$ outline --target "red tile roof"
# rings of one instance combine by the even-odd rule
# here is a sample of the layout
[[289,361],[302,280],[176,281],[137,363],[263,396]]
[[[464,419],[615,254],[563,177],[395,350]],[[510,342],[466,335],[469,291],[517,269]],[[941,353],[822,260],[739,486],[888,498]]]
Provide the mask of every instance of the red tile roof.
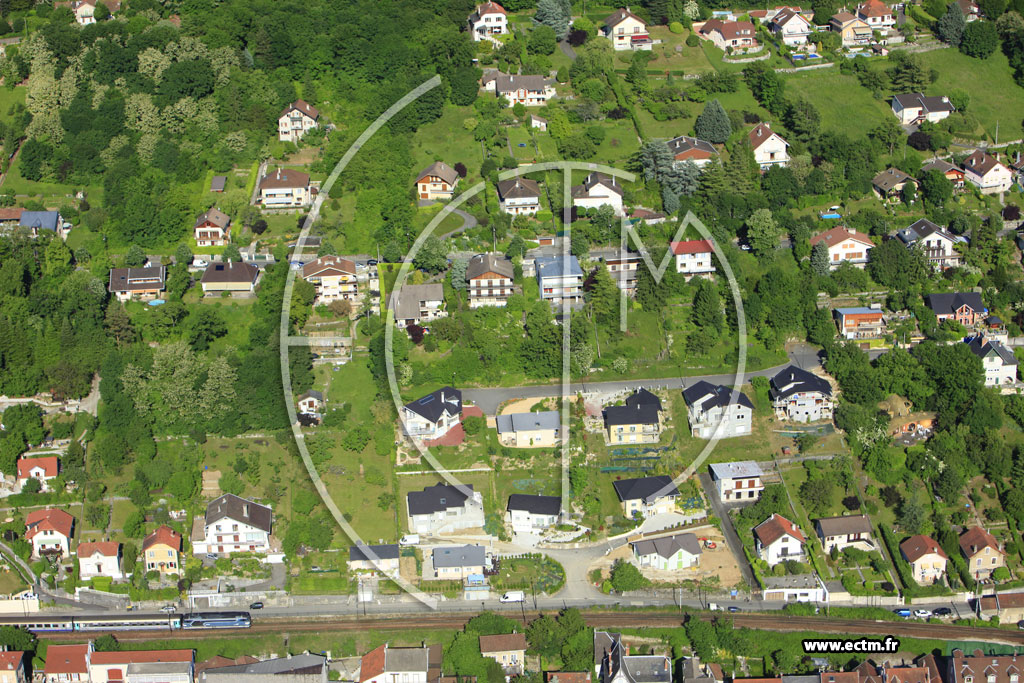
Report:
[[9,207],[7,208],[0,208],[0,221],[18,221],[21,217],[24,209],[20,207]]
[[858,13],[864,16],[872,17],[891,16],[893,13],[892,9],[880,0],[867,0],[863,4],[858,7]]
[[937,542],[929,537],[922,535],[916,535],[907,539],[900,544],[900,549],[908,562],[913,562],[930,553],[934,553],[943,558],[948,559],[947,555]]
[[827,247],[832,247],[848,239],[870,246],[874,246],[869,236],[847,227],[843,226],[837,226],[829,230],[814,236],[809,239],[811,246],[823,241]]
[[592,677],[591,672],[573,672],[549,671],[545,673],[545,683],[591,683]]
[[81,543],[77,546],[76,553],[79,558],[83,558],[90,557],[97,553],[107,557],[116,557],[119,551],[120,544],[116,542],[108,542],[87,542]]
[[30,541],[40,530],[53,530],[70,539],[74,521],[74,517],[66,512],[56,509],[45,509],[30,512],[26,519],[26,528],[25,539]]
[[673,254],[678,255],[683,254],[706,253],[712,252],[711,243],[707,240],[687,240],[689,241],[670,242],[670,248]]
[[4,652],[0,652],[0,670],[13,670],[18,668],[22,663],[24,652],[18,651],[8,651]]
[[38,466],[44,469],[44,477],[49,478],[58,476],[59,461],[57,456],[44,456],[40,457],[27,457],[20,458],[17,462],[18,479],[28,478],[32,469]]
[[521,633],[513,633],[511,634],[485,635],[479,636],[479,644],[481,653],[496,652],[503,652],[525,650],[527,646],[525,635]]
[[360,683],[362,683],[384,673],[386,664],[386,645],[382,645],[377,648],[362,656],[361,660],[360,677]]
[[[773,136],[778,134],[771,130],[770,125],[765,122],[761,122],[747,135],[752,149],[756,150]],[[778,136],[784,143],[784,139]]]
[[46,675],[57,674],[88,674],[88,668],[86,659],[89,649],[89,644],[79,645],[51,645],[47,648],[44,672]]
[[486,14],[492,14],[496,13],[505,15],[508,12],[500,4],[493,2],[485,2],[477,6],[476,11],[478,16],[482,16]]
[[980,527],[972,527],[963,533],[959,538],[959,545],[965,556],[969,558],[980,552],[986,547],[990,547],[998,552],[1000,551],[999,544],[993,535]]
[[795,538],[801,543],[806,542],[806,539],[799,529],[792,522],[778,514],[774,514],[769,519],[754,528],[753,533],[761,542],[765,546],[769,545],[785,535],[791,536]]
[[150,650],[128,651],[94,652],[91,656],[91,663],[103,665],[140,663],[167,662],[193,662],[193,649],[176,649],[174,650]]
[[181,544],[181,535],[166,525],[162,525],[144,539],[142,547],[143,551],[154,545],[161,544],[169,546],[176,550],[180,550]]

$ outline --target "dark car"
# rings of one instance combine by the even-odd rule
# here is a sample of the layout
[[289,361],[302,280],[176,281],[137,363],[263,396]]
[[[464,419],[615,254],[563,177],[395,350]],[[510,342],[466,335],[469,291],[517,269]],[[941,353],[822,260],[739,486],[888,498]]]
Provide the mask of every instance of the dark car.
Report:
[[944,607],[940,607],[933,611],[934,616],[943,617],[952,615],[952,609]]
[[264,607],[264,603],[260,601],[258,601],[251,604],[250,603],[249,609],[252,610],[256,610],[263,609]]
[[374,266],[378,265],[378,261],[375,259],[369,259],[367,262],[367,266]]
[[737,613],[741,611],[740,607],[734,606],[730,606],[727,608],[729,613]]

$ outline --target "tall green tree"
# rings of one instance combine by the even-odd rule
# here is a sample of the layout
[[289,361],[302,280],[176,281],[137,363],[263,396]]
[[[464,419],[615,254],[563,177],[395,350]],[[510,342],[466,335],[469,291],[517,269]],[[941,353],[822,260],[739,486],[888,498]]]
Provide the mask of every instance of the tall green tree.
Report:
[[697,137],[716,144],[722,144],[728,139],[732,132],[730,120],[728,115],[717,98],[707,103],[695,123],[695,133]]
[[960,6],[955,2],[951,2],[948,6],[944,15],[940,17],[936,25],[936,34],[942,41],[954,46],[959,46],[962,40],[966,26],[966,21]]

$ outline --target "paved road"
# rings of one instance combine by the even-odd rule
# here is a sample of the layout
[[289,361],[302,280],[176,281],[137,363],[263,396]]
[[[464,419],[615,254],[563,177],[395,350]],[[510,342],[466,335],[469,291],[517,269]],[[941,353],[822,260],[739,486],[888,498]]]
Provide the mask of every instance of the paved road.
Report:
[[746,583],[753,589],[757,588],[756,578],[742,550],[742,544],[729,515],[726,507],[715,493],[715,488],[707,472],[703,472],[698,475],[702,486],[715,514],[721,521],[722,531],[726,540],[726,544],[734,558]]

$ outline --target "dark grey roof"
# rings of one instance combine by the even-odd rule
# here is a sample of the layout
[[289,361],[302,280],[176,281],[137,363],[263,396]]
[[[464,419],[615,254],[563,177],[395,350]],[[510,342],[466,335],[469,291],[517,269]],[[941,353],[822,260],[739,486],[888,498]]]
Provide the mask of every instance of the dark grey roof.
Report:
[[385,651],[385,672],[427,672],[429,668],[429,657],[430,653],[428,647],[387,647]]
[[906,93],[896,95],[893,98],[900,104],[902,108],[914,108],[921,107],[926,112],[951,112],[956,110],[945,96],[926,96],[921,93]]
[[631,406],[610,406],[604,409],[605,422],[609,426],[643,424],[655,424],[659,422],[658,407],[652,404],[635,404]]
[[646,406],[654,406],[658,411],[662,410],[662,405],[660,399],[651,392],[644,388],[640,388],[631,395],[626,398],[625,402],[627,407]]
[[515,413],[496,416],[496,422],[498,434],[513,432],[552,429],[559,430],[561,425],[561,419],[559,411],[544,411],[540,412]]
[[233,494],[225,494],[209,503],[206,510],[205,523],[208,525],[225,518],[248,524],[269,533],[272,527],[272,512],[270,508],[239,497]]
[[722,385],[714,385],[706,381],[702,380],[683,391],[683,397],[687,405],[699,404],[704,411],[714,407],[724,407],[733,402],[747,407],[753,410],[754,406],[746,395],[729,387]]
[[126,292],[138,290],[162,289],[166,278],[166,267],[158,266],[139,268],[114,268],[110,270],[109,276],[108,291],[113,292]]
[[327,661],[326,656],[314,654],[302,654],[292,656],[272,659],[251,663],[225,667],[220,667],[202,672],[207,676],[229,674],[268,674],[315,673],[323,671]]
[[621,669],[630,683],[671,683],[671,664],[668,658],[664,656],[649,655],[633,656],[627,655],[621,657]]
[[[650,477],[638,478],[615,481],[613,485],[621,501],[642,499],[645,503],[653,502],[658,496],[679,496],[680,494],[670,477],[661,475]],[[661,492],[668,489],[665,493]]]
[[530,198],[535,197],[539,199],[541,193],[538,182],[528,178],[516,177],[497,182],[497,190],[502,200],[513,198]]
[[617,179],[612,176],[596,171],[589,174],[581,185],[571,187],[571,196],[575,198],[589,196],[590,191],[596,186],[600,184],[621,196],[624,192]]
[[717,155],[717,151],[712,143],[700,139],[695,137],[685,136],[680,136],[670,140],[666,143],[673,155],[677,155],[693,149],[701,150],[713,155]]
[[310,389],[305,392],[298,397],[300,401],[306,398],[313,398],[321,402],[324,400],[323,395],[320,391]]
[[227,176],[220,175],[216,175],[212,177],[211,186],[211,191],[223,191],[225,188]]
[[1017,365],[1018,362],[1013,352],[998,341],[988,341],[984,337],[975,337],[971,338],[967,343],[972,352],[980,358],[984,358],[996,354],[1001,358],[1004,365]]
[[933,170],[935,170],[945,174],[951,171],[961,172],[960,168],[942,159],[936,159],[922,166],[921,171],[923,173]]
[[431,301],[444,301],[443,285],[439,283],[430,283],[417,285],[411,284],[405,284],[389,295],[388,305],[394,312],[397,320],[418,319],[420,315],[420,302]]
[[[446,484],[437,484],[418,491],[412,491],[407,494],[407,499],[410,515],[430,514],[458,507],[463,507],[468,496],[454,486]],[[465,488],[473,492],[473,484],[467,484]]]
[[349,554],[349,561],[369,561],[371,558],[367,555],[366,550],[369,549],[381,560],[397,559],[399,556],[399,546],[395,544],[369,545],[363,544],[358,544],[350,547]]
[[601,664],[605,655],[610,653],[617,645],[621,638],[620,633],[602,631],[595,629],[594,632],[594,648],[593,646],[595,667]]
[[517,510],[525,511],[532,514],[545,515],[558,515],[561,510],[561,498],[556,496],[549,496],[518,494],[513,494],[509,496],[507,507],[508,511]]
[[926,296],[926,304],[938,315],[951,315],[965,305],[976,313],[987,312],[986,308],[979,293],[973,292],[956,292],[954,293],[935,293]]
[[471,280],[487,273],[492,272],[510,279],[514,277],[514,268],[511,261],[502,255],[498,254],[486,253],[488,254],[479,254],[470,259],[466,269],[466,276],[467,280]]
[[437,176],[450,185],[454,185],[458,179],[458,173],[451,167],[441,161],[436,161],[419,173],[416,180],[418,181],[427,176]]
[[251,283],[255,281],[259,274],[259,268],[253,265],[242,262],[229,262],[227,263],[213,263],[206,268],[200,281],[202,283],[239,283],[244,282]]
[[461,413],[462,407],[462,396],[460,391],[449,386],[445,386],[421,398],[406,404],[405,407],[429,421],[435,423],[440,420],[443,414],[455,415]]
[[21,218],[19,224],[22,227],[26,227],[41,230],[56,231],[59,224],[60,216],[58,211],[26,211],[22,212]]
[[905,228],[897,231],[897,237],[906,244],[912,244],[921,239],[936,233],[954,242],[953,236],[940,226],[932,222],[925,218],[922,218]]
[[499,94],[521,90],[543,92],[550,81],[542,75],[522,75],[516,74],[510,75],[499,73],[495,79],[496,85],[496,93]]
[[475,545],[465,545],[463,546],[447,546],[434,548],[432,555],[432,560],[434,568],[447,567],[470,567],[481,566],[485,564],[486,551],[483,546]]
[[680,549],[695,557],[702,554],[700,543],[696,536],[691,533],[683,533],[671,536],[637,541],[632,543],[635,553],[640,556],[650,555],[655,553],[667,559],[673,557]]
[[770,395],[772,399],[786,398],[794,394],[802,392],[820,392],[831,397],[832,390],[831,386],[826,380],[795,366],[789,365],[772,378],[770,384]]
[[886,192],[890,191],[898,185],[913,179],[906,173],[896,168],[889,168],[875,176],[872,181],[874,186]]
[[866,515],[848,515],[839,517],[823,518],[816,520],[817,525],[823,536],[827,537],[843,535],[854,533],[872,533],[872,528],[870,520]]

